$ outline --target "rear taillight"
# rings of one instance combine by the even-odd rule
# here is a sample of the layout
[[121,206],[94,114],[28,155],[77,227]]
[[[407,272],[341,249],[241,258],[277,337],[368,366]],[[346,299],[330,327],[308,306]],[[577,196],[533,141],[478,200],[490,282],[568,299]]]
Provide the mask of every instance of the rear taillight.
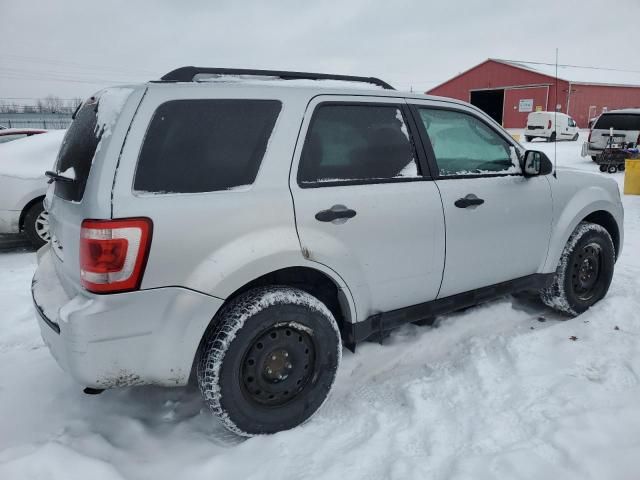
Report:
[[84,220],[81,227],[80,250],[80,264],[81,282],[84,288],[94,293],[111,293],[135,290],[139,288],[145,268],[152,236],[152,221],[147,218],[128,218],[109,220]]
[[552,127],[552,122],[549,118],[548,122],[548,126],[547,129],[551,129]]

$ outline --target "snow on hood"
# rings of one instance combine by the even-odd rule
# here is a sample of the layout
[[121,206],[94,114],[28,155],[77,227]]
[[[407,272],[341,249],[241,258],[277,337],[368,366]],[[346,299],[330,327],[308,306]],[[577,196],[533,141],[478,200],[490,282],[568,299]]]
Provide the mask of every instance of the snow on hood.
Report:
[[44,178],[44,172],[47,170],[53,170],[59,149],[66,131],[67,130],[53,130],[48,132],[8,142],[0,145],[0,176],[7,176],[28,179]]

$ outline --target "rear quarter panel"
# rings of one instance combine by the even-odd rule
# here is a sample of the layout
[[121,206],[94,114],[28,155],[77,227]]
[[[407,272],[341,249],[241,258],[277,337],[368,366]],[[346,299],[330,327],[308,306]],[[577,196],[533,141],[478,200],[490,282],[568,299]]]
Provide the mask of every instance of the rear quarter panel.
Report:
[[[137,113],[121,156],[113,191],[113,217],[145,216],[152,219],[154,229],[150,253],[142,285],[143,289],[171,286],[181,286],[224,299],[253,279],[279,269],[294,266],[311,266],[328,274],[340,287],[345,284],[336,273],[313,264],[303,257],[295,227],[295,216],[288,181],[293,152],[309,95],[292,89],[248,89],[238,86],[231,88],[214,88],[210,85],[195,84],[175,85],[150,87]],[[209,98],[240,99],[274,99],[282,101],[282,108],[254,183],[250,186],[237,189],[200,193],[166,193],[134,192],[133,187],[136,165],[148,125],[157,107],[166,101],[180,99],[205,99]]]

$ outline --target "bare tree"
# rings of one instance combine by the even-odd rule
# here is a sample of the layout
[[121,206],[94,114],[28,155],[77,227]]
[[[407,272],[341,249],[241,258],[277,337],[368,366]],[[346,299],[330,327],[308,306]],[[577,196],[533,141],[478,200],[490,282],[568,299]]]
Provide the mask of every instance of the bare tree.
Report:
[[53,95],[49,95],[44,98],[43,102],[44,106],[44,111],[52,113],[57,113],[62,111],[64,105],[62,100],[58,97]]

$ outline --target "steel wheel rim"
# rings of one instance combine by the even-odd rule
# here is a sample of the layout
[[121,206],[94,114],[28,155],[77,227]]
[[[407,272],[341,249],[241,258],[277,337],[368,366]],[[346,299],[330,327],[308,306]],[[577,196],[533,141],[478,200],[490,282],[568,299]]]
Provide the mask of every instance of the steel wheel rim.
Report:
[[50,239],[49,216],[48,212],[43,210],[38,216],[35,221],[35,231],[39,238],[48,243]]
[[269,407],[280,407],[293,399],[309,385],[315,369],[316,348],[311,335],[302,329],[289,325],[283,325],[270,328],[256,337],[252,342],[243,358],[240,374],[243,392],[250,401]]
[[574,258],[572,276],[571,280],[574,293],[581,301],[587,301],[594,297],[597,291],[599,284],[600,275],[602,271],[602,262],[601,247],[596,243],[589,243],[580,250]]

